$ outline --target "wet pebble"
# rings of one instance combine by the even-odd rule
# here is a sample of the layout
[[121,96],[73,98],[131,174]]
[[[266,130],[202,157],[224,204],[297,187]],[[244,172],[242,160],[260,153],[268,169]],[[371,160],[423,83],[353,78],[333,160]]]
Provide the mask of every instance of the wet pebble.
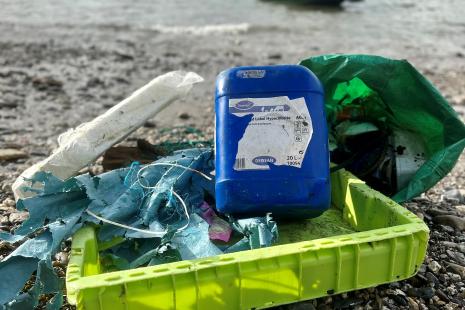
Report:
[[179,56],[179,54],[175,52],[167,52],[163,53],[163,56],[165,57],[172,58],[170,57],[175,57]]
[[416,216],[422,220],[424,220],[425,217],[423,213],[421,212],[416,212],[416,214],[415,212]]
[[451,279],[454,283],[457,283],[461,281],[461,279],[460,275],[453,273],[449,274],[449,275]]
[[100,78],[96,77],[92,77],[87,81],[86,86],[88,88],[92,88],[98,86],[103,86],[104,84],[104,83]]
[[345,298],[347,299],[343,299],[335,300],[333,304],[335,309],[352,309],[357,306],[363,304],[363,299],[355,298]]
[[3,205],[7,208],[15,208],[16,204],[14,200],[10,198],[6,198],[2,203],[2,205]]
[[288,310],[314,310],[316,309],[312,302],[311,301],[307,301],[305,302],[301,302],[293,304],[288,306]]
[[0,251],[7,251],[14,250],[14,246],[13,246],[9,243],[0,240]]
[[9,223],[9,217],[5,215],[6,216],[0,216],[0,225],[8,225]]
[[271,59],[278,60],[282,58],[282,55],[279,53],[272,53],[274,54],[269,54],[268,57],[268,59]]
[[134,56],[126,52],[122,51],[114,51],[114,53],[118,58],[118,60],[125,61],[129,61],[134,60]]
[[11,211],[12,208],[2,203],[0,203],[0,211],[4,211],[3,212],[7,211]]
[[12,95],[13,94],[6,94],[1,97],[0,98],[0,108],[15,108],[18,106],[19,102],[21,99],[20,97]]
[[428,268],[434,273],[436,273],[441,269],[441,265],[436,261],[435,260],[431,260],[428,264]]
[[440,225],[441,230],[446,232],[450,234],[453,234],[455,231],[456,230],[452,227],[447,225]]
[[446,302],[449,302],[449,297],[441,290],[436,290],[436,295],[442,300]]
[[419,268],[419,272],[421,273],[425,273],[427,270],[427,268],[425,264],[421,264]]
[[441,215],[433,217],[433,220],[435,223],[443,225],[451,226],[451,227],[462,231],[465,230],[465,219],[454,215]]
[[427,272],[425,275],[426,278],[429,283],[434,287],[435,287],[439,286],[440,282],[438,278],[432,273],[431,272]]
[[451,258],[458,263],[463,266],[465,266],[465,255],[462,253],[449,250],[446,250],[447,255]]
[[154,122],[150,121],[146,121],[143,126],[143,127],[148,128],[155,128],[156,126],[156,124]]
[[454,189],[444,192],[443,197],[443,199],[450,202],[459,203],[464,203],[465,201],[465,190],[461,189]]
[[456,295],[457,294],[457,290],[454,285],[450,285],[452,286],[447,287],[447,289],[446,289],[448,293],[448,294],[452,295]]
[[435,208],[431,208],[427,210],[428,213],[433,216],[449,215],[453,215],[453,212],[446,210],[439,209]]
[[465,214],[465,205],[457,205],[454,207],[458,214],[464,216]]
[[178,114],[178,118],[183,119],[181,120],[186,120],[190,118],[190,115],[186,112],[182,112]]
[[0,149],[0,161],[9,161],[27,157],[27,155],[24,151],[16,149]]
[[444,273],[440,273],[439,275],[438,273],[438,277],[441,283],[446,283],[450,280],[449,279],[448,275]]
[[429,299],[433,297],[435,293],[434,289],[430,287],[414,288],[412,287],[407,290],[407,295],[411,297],[416,297],[424,299]]
[[14,212],[9,215],[9,221],[14,224],[22,223],[22,222],[28,218],[28,212],[16,211],[18,212]]
[[409,310],[419,310],[420,308],[418,304],[413,298],[409,297],[407,297],[407,299]]
[[69,261],[69,257],[67,252],[57,252],[59,253],[55,254],[55,258],[58,263],[63,266],[65,266],[67,265]]
[[461,115],[465,115],[465,110],[463,106],[465,102],[465,94],[462,94],[454,96],[451,98],[451,102],[452,102],[457,113]]
[[63,86],[63,82],[54,78],[50,77],[37,77],[37,76],[32,78],[32,83],[33,87],[40,91],[47,91],[45,90],[56,91],[61,90]]
[[458,243],[446,241],[443,241],[442,243],[445,247],[450,248],[456,249],[457,250],[461,252],[461,253],[465,253],[465,243]]
[[408,301],[406,296],[402,295],[390,295],[389,297],[397,304],[401,306],[406,306],[408,305]]
[[462,279],[465,279],[465,267],[454,263],[449,263],[451,262],[447,263],[447,269],[453,272],[454,273],[458,274]]

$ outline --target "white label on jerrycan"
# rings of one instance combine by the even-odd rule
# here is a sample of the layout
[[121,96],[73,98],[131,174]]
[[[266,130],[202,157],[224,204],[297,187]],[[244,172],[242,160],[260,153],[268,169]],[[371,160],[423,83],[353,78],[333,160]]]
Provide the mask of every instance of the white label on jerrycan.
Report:
[[313,133],[312,121],[304,97],[291,100],[285,96],[280,97],[264,98],[251,98],[229,99],[229,112],[239,117],[243,117],[247,115],[253,114],[252,119],[246,128],[243,137],[239,140],[238,151],[235,159],[234,170],[269,170],[269,164],[280,165],[285,165],[300,168]]

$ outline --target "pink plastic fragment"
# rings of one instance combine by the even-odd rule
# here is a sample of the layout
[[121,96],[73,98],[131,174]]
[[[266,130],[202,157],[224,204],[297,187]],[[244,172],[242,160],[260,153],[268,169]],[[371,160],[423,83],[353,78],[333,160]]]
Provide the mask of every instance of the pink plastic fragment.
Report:
[[217,216],[215,212],[212,207],[205,202],[199,207],[201,211],[201,216],[209,225],[209,236],[210,240],[220,240],[226,242],[228,242],[232,234],[232,230],[228,222]]
[[202,211],[201,216],[209,225],[211,225],[213,221],[213,218],[217,216],[216,215],[213,209],[204,201],[200,207],[201,211]]
[[231,236],[232,230],[228,222],[215,215],[212,223],[210,226],[208,231],[210,240],[220,240],[226,242],[228,242]]

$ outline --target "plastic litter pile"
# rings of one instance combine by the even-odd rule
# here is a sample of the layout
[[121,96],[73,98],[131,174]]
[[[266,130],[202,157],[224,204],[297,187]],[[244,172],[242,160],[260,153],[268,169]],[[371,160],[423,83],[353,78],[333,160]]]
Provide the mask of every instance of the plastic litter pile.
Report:
[[[60,146],[50,157],[25,171],[13,186],[17,202],[17,210],[29,210],[29,218],[12,234],[0,233],[0,240],[23,243],[0,263],[0,278],[15,281],[0,281],[0,309],[31,309],[38,305],[39,297],[44,294],[54,295],[46,305],[51,309],[58,309],[62,303],[63,282],[53,270],[52,258],[78,229],[86,225],[97,226],[101,260],[106,272],[198,258],[270,246],[278,242],[278,227],[269,214],[261,217],[241,218],[216,213],[214,206],[214,154],[211,148],[190,148],[194,144],[178,145],[167,143],[156,148],[141,142],[137,151],[122,148],[132,154],[130,166],[94,176],[87,174],[76,176],[77,172],[124,138],[171,102],[185,95],[201,78],[194,73],[172,72],[155,79],[101,116],[60,137]],[[322,82],[326,93],[325,101],[330,137],[331,158],[337,165],[335,169],[345,167],[373,186],[401,201],[411,199],[434,185],[452,168],[465,145],[465,127],[443,97],[407,62],[362,55],[330,55],[311,58],[300,63],[311,69]],[[330,210],[312,222],[312,227],[301,226],[306,230],[323,228],[335,232],[352,232],[349,226],[341,228],[330,220],[335,210]],[[116,150],[106,163],[108,168],[128,164],[127,158],[119,158]],[[154,154],[166,156],[157,160]],[[144,165],[137,161],[142,158]]]
[[[12,309],[36,306],[39,294],[55,293],[54,306],[60,305],[62,282],[53,271],[51,257],[61,249],[60,245],[83,225],[99,225],[99,241],[112,245],[101,255],[107,270],[118,270],[181,260],[192,259],[269,246],[277,240],[277,225],[269,216],[243,219],[221,218],[205,200],[213,195],[214,182],[208,175],[213,169],[213,153],[211,149],[188,149],[144,166],[135,163],[128,168],[118,169],[93,177],[87,174],[62,181],[48,173],[40,173],[30,182],[43,184],[43,189],[37,196],[17,201],[17,209],[30,211],[30,217],[11,235],[2,232],[0,238],[12,242],[32,236],[0,263],[0,278],[15,275],[17,286],[1,283],[0,304],[13,300],[9,305]],[[36,281],[32,289],[16,297],[35,270],[37,270]]]

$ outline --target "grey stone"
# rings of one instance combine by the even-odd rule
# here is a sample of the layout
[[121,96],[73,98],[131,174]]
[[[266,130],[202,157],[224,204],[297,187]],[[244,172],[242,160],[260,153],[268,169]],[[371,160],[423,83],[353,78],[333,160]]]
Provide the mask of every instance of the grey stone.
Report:
[[409,297],[407,297],[408,304],[409,310],[418,310],[420,309],[418,304],[413,298]]
[[27,157],[27,154],[24,152],[20,150],[16,149],[0,149],[0,161],[7,161],[14,160]]
[[462,231],[465,230],[465,219],[454,215],[438,215],[440,216],[435,216],[433,219],[434,222],[438,224],[450,226],[454,228]]
[[443,196],[444,200],[452,202],[463,203],[465,202],[465,190],[461,189],[453,189],[445,192],[444,192]]
[[451,262],[447,263],[448,269],[454,273],[458,274],[463,279],[465,279],[465,267],[454,263],[449,263]]
[[441,266],[437,261],[433,260],[428,263],[428,267],[433,273],[437,273],[441,268]]
[[426,300],[431,298],[435,295],[435,291],[433,288],[429,287],[423,287],[421,288],[409,288],[407,291],[407,295],[411,297],[416,297],[421,298]]
[[19,212],[14,212],[9,215],[9,221],[14,224],[20,223],[27,219],[29,215],[28,216],[28,212],[17,211]]

